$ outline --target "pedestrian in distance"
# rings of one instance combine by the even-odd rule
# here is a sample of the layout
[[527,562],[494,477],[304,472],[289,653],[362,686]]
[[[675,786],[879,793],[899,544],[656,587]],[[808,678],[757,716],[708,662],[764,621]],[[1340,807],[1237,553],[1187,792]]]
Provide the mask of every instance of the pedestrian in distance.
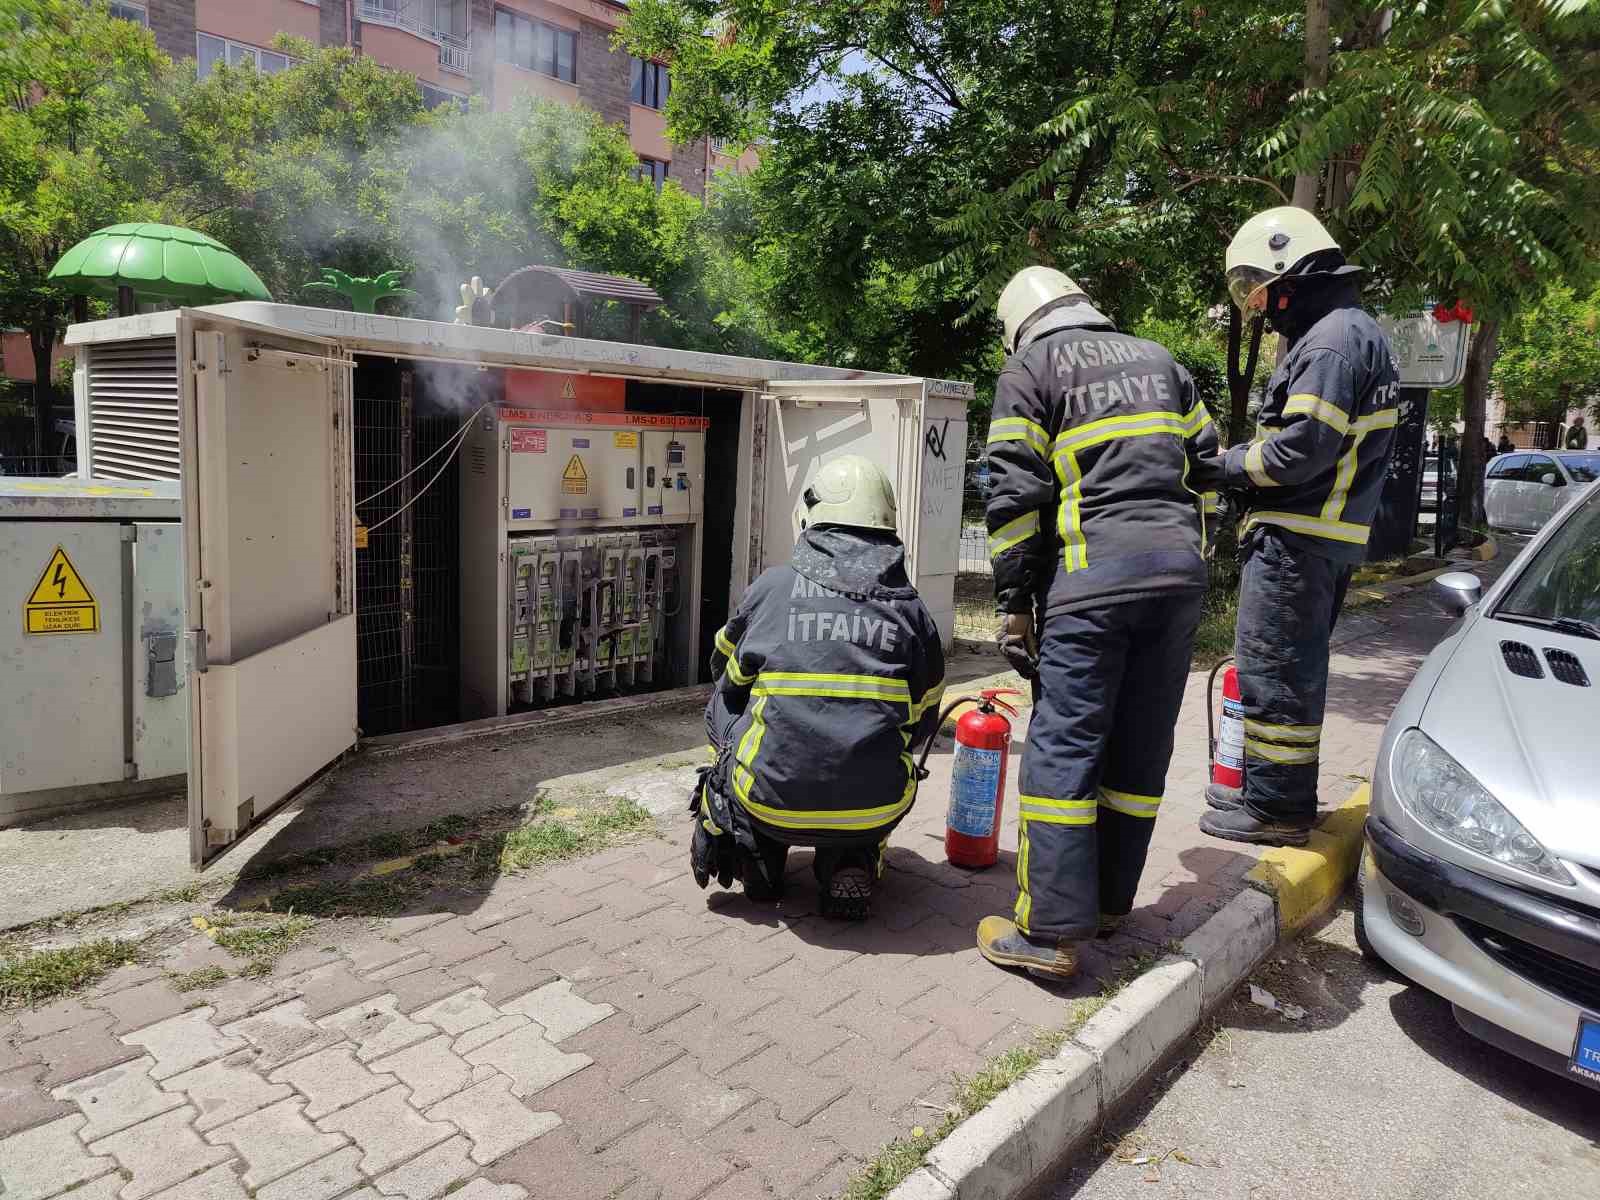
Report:
[[998,381],[986,451],[994,484],[985,510],[1003,653],[1031,684],[1034,704],[1020,770],[1018,896],[1012,917],[986,916],[978,928],[979,949],[990,962],[1057,978],[1074,975],[1083,943],[1113,928],[1132,907],[1162,797],[1207,574],[1202,517],[1205,464],[1217,446],[1215,428],[1190,376],[1160,344],[1119,332],[1076,283],[1059,271],[1035,266],[1019,272],[1004,288],[998,304],[1008,358]]
[[1585,450],[1588,445],[1588,433],[1583,417],[1580,413],[1574,420],[1567,432],[1565,445],[1568,450]]
[[1496,454],[1502,454],[1509,453],[1515,450],[1515,446],[1503,430],[1496,448]]
[[1228,448],[1223,460],[1223,486],[1236,492],[1245,515],[1239,532],[1243,560],[1234,654],[1244,709],[1245,769],[1242,789],[1211,784],[1200,828],[1210,835],[1242,843],[1304,845],[1317,814],[1318,765],[1326,701],[1329,642],[1354,566],[1363,560],[1391,455],[1397,418],[1398,377],[1390,347],[1377,323],[1360,305],[1356,288],[1362,269],[1347,262],[1338,244],[1313,215],[1298,207],[1278,207],[1258,214],[1243,224],[1226,252],[1226,280],[1232,299],[1246,314],[1262,312],[1289,347],[1270,379],[1253,441]]
[[935,731],[943,693],[944,659],[939,630],[907,576],[892,487],[880,467],[866,458],[848,454],[825,463],[803,495],[803,528],[789,563],[768,569],[749,587],[733,615],[715,635],[711,670],[716,682],[705,713],[708,735],[716,756],[692,798],[691,872],[703,889],[714,876],[725,889],[738,879],[750,900],[775,901],[784,895],[786,859],[791,846],[815,847],[813,867],[825,916],[858,920],[867,917],[888,837],[916,799],[918,773],[909,749]]

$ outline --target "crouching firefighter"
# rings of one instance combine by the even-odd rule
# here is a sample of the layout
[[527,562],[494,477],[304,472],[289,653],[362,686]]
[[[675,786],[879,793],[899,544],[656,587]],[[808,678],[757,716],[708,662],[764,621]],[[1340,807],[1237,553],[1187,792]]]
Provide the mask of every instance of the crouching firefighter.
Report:
[[714,876],[726,888],[738,877],[751,900],[776,900],[784,893],[786,855],[791,845],[816,847],[814,866],[824,915],[859,920],[867,915],[886,840],[915,801],[919,775],[910,750],[937,727],[945,664],[937,627],[907,577],[892,488],[881,470],[866,458],[845,455],[824,464],[803,497],[807,513],[790,563],[769,569],[752,584],[732,617],[716,635],[712,669],[717,678],[705,719],[716,760],[703,774],[691,807],[695,817],[690,864],[701,888]]
[[1160,344],[1120,333],[1072,280],[1055,270],[1030,266],[1010,280],[998,301],[1009,358],[998,380],[987,451],[993,486],[986,513],[1003,652],[1019,672],[1033,681],[1034,708],[1020,770],[1018,885],[1014,919],[987,916],[978,927],[978,948],[992,962],[1056,976],[1073,975],[1082,942],[1111,929],[1131,910],[1162,796],[1206,581],[1202,508],[1216,449],[1216,431],[1189,375]]
[[1397,422],[1397,371],[1378,323],[1359,304],[1356,285],[1362,269],[1347,263],[1338,245],[1313,215],[1297,207],[1277,207],[1258,214],[1243,225],[1226,252],[1227,282],[1232,299],[1246,314],[1262,311],[1289,346],[1269,381],[1254,440],[1226,452],[1222,487],[1240,496],[1245,516],[1240,528],[1241,570],[1235,653],[1244,717],[1245,778],[1242,789],[1210,785],[1201,830],[1219,838],[1257,844],[1302,845],[1317,814],[1317,786],[1331,635],[1354,566],[1363,560],[1387,470]]

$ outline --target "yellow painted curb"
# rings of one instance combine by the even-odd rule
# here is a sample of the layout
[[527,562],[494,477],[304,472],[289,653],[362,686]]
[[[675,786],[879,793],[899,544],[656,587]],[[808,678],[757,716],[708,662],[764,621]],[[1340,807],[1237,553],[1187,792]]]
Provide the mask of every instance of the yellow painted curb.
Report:
[[1331,908],[1356,870],[1370,798],[1370,786],[1364,783],[1346,803],[1332,813],[1312,835],[1305,848],[1274,848],[1266,850],[1245,879],[1250,885],[1273,896],[1277,909],[1280,935],[1291,934]]

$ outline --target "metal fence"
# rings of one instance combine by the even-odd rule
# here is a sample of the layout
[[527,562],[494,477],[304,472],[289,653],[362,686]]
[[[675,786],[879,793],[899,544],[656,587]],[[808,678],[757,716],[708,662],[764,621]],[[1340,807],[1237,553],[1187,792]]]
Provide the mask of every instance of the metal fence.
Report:
[[976,461],[969,463],[964,493],[963,516],[958,554],[958,571],[955,589],[955,637],[978,641],[991,641],[995,631],[992,565],[988,554],[986,531],[983,519],[984,495],[979,483],[980,475],[986,476]]
[[74,455],[54,455],[0,455],[0,475],[38,477],[60,477],[76,470],[76,459]]

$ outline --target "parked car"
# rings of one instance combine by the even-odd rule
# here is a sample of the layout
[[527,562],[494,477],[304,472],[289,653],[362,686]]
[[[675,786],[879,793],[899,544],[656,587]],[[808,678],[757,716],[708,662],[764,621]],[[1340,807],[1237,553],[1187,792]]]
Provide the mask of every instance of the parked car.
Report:
[[1593,789],[1600,776],[1600,483],[1591,484],[1528,545],[1484,597],[1472,574],[1446,574],[1434,584],[1442,603],[1462,619],[1421,666],[1387,726],[1374,772],[1365,847],[1358,872],[1357,939],[1363,950],[1451,1002],[1458,1024],[1478,1038],[1600,1089],[1600,808]]
[[1486,472],[1484,498],[1486,518],[1491,528],[1525,533],[1539,530],[1589,484],[1600,478],[1600,452],[1530,451],[1502,454],[1490,461]]
[[[1421,475],[1421,489],[1419,501],[1419,512],[1437,512],[1440,459],[1438,452],[1428,452],[1424,457]],[[1446,482],[1449,486],[1454,478],[1454,461],[1450,460],[1446,465]]]

